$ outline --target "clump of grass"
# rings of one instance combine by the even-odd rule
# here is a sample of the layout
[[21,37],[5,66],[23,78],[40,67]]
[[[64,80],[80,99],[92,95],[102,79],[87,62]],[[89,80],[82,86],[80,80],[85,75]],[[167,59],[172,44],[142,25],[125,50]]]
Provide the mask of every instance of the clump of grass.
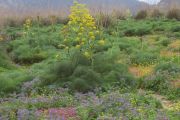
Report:
[[142,80],[141,87],[147,89],[152,90],[156,92],[158,92],[162,94],[166,95],[171,99],[175,99],[180,97],[180,96],[176,94],[179,92],[179,89],[174,87],[172,84],[172,80],[177,77],[180,72],[180,66],[178,64],[170,63],[160,63],[160,64],[156,66],[154,72],[149,75],[146,76],[142,78]]
[[130,59],[131,59],[131,64],[138,65],[144,65],[142,66],[152,65],[156,63],[158,59],[158,56],[155,54],[150,53],[146,52],[139,52],[134,54],[133,54]]
[[9,93],[13,92],[18,91],[20,90],[20,86],[22,83],[23,82],[30,80],[32,80],[32,77],[29,75],[28,74],[26,71],[20,70],[7,70],[9,71],[1,72],[0,75],[0,82],[1,82],[0,86],[0,90],[1,94],[5,93]]

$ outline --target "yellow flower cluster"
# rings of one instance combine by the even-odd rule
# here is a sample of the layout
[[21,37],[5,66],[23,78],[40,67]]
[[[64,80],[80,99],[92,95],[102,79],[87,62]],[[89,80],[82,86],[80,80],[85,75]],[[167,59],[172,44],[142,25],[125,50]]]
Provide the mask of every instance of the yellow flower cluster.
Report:
[[180,113],[180,101],[178,101],[178,102],[172,105],[169,109],[173,111],[179,111]]
[[2,35],[0,35],[0,41],[3,41],[4,39]]
[[[75,48],[79,49],[84,50],[84,55],[88,57],[90,57],[93,48],[95,43],[96,37],[100,32],[97,30],[94,18],[91,16],[89,11],[86,7],[86,5],[78,3],[79,2],[74,2],[74,4],[71,8],[71,13],[69,16],[69,21],[67,25],[63,27],[62,33],[64,36],[64,43],[68,46],[72,45],[72,42],[75,47]],[[102,41],[99,41],[99,44],[103,45],[104,43],[103,39]]]
[[28,31],[29,31],[32,25],[32,20],[30,19],[26,19],[24,25],[23,25],[25,30]]

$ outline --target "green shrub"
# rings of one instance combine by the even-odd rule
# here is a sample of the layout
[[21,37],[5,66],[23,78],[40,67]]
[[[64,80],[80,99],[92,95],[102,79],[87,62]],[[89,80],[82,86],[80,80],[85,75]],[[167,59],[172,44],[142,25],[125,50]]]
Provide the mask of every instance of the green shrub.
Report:
[[6,93],[14,92],[18,90],[19,90],[19,88],[23,81],[24,82],[32,79],[33,78],[29,75],[28,74],[28,73],[24,71],[10,70],[12,71],[8,71],[0,73],[0,92],[1,94]]
[[155,69],[156,72],[168,72],[168,74],[173,75],[178,75],[180,72],[180,65],[173,63],[162,63],[158,65],[157,65]]
[[144,88],[158,92],[163,92],[165,90],[169,90],[171,88],[170,83],[170,79],[169,81],[170,77],[169,74],[166,72],[157,72],[153,73],[154,74],[148,76],[144,78],[143,83]]
[[142,79],[143,83],[142,81],[141,86],[142,87],[146,89],[152,90],[168,96],[170,98],[175,98],[180,97],[176,94],[178,91],[178,89],[173,87],[171,83],[171,82],[176,75],[179,75],[180,71],[180,66],[176,64],[170,63],[162,63],[160,64],[155,67],[155,71],[151,74],[143,78]]
[[136,84],[136,80],[130,75],[128,71],[128,67],[126,65],[118,63],[116,63],[117,58],[118,59],[116,54],[114,54],[111,56],[106,56],[106,54],[102,55],[99,55],[99,56],[95,58],[94,65],[94,70],[99,73],[101,73],[101,77],[102,76],[104,81],[103,82],[104,85],[102,86],[107,86],[108,84],[114,86],[119,86],[124,87],[129,86],[134,87]]
[[136,29],[134,28],[129,28],[125,30],[124,33],[126,36],[132,36],[136,34]]
[[75,91],[84,92],[88,92],[86,91],[92,90],[100,85],[100,84],[102,80],[101,81],[102,77],[101,79],[100,74],[97,73],[91,69],[87,67],[79,66],[75,69],[75,70],[72,76],[71,75],[72,79],[71,77],[72,81],[71,79],[72,82],[70,86],[71,89]]
[[[41,65],[46,65],[48,66],[42,68],[45,69],[45,70],[41,72],[40,77],[41,81],[40,86],[53,85],[51,84],[57,83],[61,83],[61,85],[65,82],[67,81],[68,83],[69,79],[69,78],[72,74],[75,68],[75,67],[71,62],[67,60],[68,61],[54,62],[53,62],[49,64],[46,63]],[[40,68],[38,67],[33,69],[35,69],[35,72],[37,68]]]
[[174,32],[180,32],[180,26],[175,26],[171,28],[171,31]]
[[95,53],[99,52],[103,52],[108,50],[111,46],[112,45],[102,45],[104,46],[100,45],[97,45],[94,47]]
[[132,64],[141,65],[150,65],[155,63],[156,61],[157,63],[158,58],[156,54],[148,52],[140,52],[133,54],[130,59]]
[[11,54],[11,55],[13,59],[16,63],[26,64],[30,64],[39,62],[45,59],[46,57],[47,59],[47,56],[45,52],[43,52],[38,48],[31,48],[31,47],[27,45],[24,45],[20,46],[14,50]]
[[70,61],[72,61],[72,65],[76,67],[79,65],[88,66],[92,65],[91,64],[91,61],[80,52],[79,51],[75,51],[70,58]]
[[124,68],[120,68],[119,71],[113,70],[109,72],[109,73],[104,76],[105,82],[107,83],[104,83],[104,86],[108,85],[115,86],[123,88],[128,87],[136,87],[136,83],[137,85],[135,78],[131,75],[127,72],[129,71],[123,71],[125,70]]
[[142,36],[148,34],[152,33],[151,32],[151,27],[150,27],[147,25],[142,26],[144,25],[140,26],[142,27],[137,26],[139,27],[129,28],[124,31],[124,35],[129,36]]
[[119,44],[119,47],[121,51],[126,51],[124,52],[130,53],[134,50],[133,49],[132,45],[127,42],[128,43],[123,42]]
[[9,69],[13,68],[13,66],[10,60],[7,55],[7,53],[3,52],[5,51],[0,48],[0,67],[5,69]]
[[137,36],[142,36],[148,34],[152,33],[151,32],[151,28],[148,26],[145,26],[137,28],[136,33]]
[[172,42],[168,39],[163,39],[162,41],[161,39],[161,44],[166,47]]

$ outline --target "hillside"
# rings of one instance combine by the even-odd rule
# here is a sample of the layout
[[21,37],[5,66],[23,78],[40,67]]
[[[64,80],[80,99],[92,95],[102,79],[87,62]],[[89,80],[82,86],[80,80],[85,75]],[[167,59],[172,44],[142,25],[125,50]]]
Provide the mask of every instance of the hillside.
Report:
[[[165,10],[171,9],[169,8],[176,8],[174,7],[179,8],[180,4],[180,0],[161,0],[161,1],[158,5],[159,7]],[[167,8],[168,8],[169,9],[167,9]]]
[[[3,9],[4,8],[17,11],[31,11],[35,9],[45,10],[47,9],[51,9],[55,10],[65,8],[63,7],[67,7],[73,4],[73,0],[50,0],[52,1],[46,0],[0,0],[0,7],[1,5]],[[100,8],[109,8],[109,10],[113,8],[113,9],[128,8],[134,11],[138,10],[140,8],[145,7],[149,4],[135,0],[78,0],[81,1],[83,3],[87,3],[87,5],[91,6],[91,7],[96,9]]]

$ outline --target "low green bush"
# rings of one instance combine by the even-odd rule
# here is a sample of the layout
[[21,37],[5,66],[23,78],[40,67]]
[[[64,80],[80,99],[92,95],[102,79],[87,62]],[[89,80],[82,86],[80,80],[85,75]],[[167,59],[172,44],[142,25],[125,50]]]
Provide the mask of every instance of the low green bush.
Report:
[[158,56],[156,54],[148,52],[138,52],[133,54],[132,54],[130,58],[131,62],[131,64],[140,65],[151,65],[158,61]]
[[156,72],[152,74],[142,79],[145,79],[143,80],[143,84],[142,86],[146,89],[152,90],[157,92],[161,92],[165,90],[169,90],[171,86],[170,85],[170,79],[169,81],[170,77],[169,74],[166,72]]
[[161,45],[165,46],[166,47],[172,42],[168,39],[164,39],[162,40],[161,41]]
[[124,34],[127,36],[142,36],[148,34],[152,33],[151,32],[151,27],[150,27],[146,25],[140,27],[138,26],[139,27],[129,28],[124,31]]
[[9,59],[8,58],[6,54],[1,51],[0,52],[0,67],[8,69],[13,68],[13,66]]
[[180,32],[180,26],[173,26],[171,29],[172,32]]
[[178,99],[180,96],[178,95],[179,89],[174,87],[173,86],[171,83],[175,76],[176,78],[177,74],[178,76],[180,72],[180,66],[176,64],[172,63],[160,63],[160,64],[156,66],[154,72],[149,75],[144,77],[139,80],[141,81],[140,84],[141,88],[147,89],[150,90],[161,93],[161,94],[168,95],[166,96],[170,99]]
[[180,65],[173,63],[160,63],[160,64],[156,66],[155,71],[158,72],[169,72],[167,73],[171,75],[171,76],[180,74]]
[[102,81],[101,79],[102,79],[100,75],[100,74],[97,73],[91,69],[87,67],[82,66],[78,66],[74,71],[73,75],[71,76],[72,82],[70,85],[70,88],[75,91],[86,92],[90,91],[88,90],[93,90],[95,88],[99,86]]
[[0,75],[0,92],[1,94],[5,93],[16,92],[14,91],[19,91],[20,86],[22,83],[23,82],[30,80],[32,80],[32,76],[29,75],[26,71],[22,71],[21,69],[21,71],[15,70],[8,70],[10,71],[1,72]]
[[29,64],[36,63],[41,61],[45,59],[46,57],[47,59],[47,57],[46,53],[41,50],[38,48],[31,48],[31,47],[27,45],[23,45],[21,46],[20,46],[14,50],[11,54],[12,58],[16,63]]

